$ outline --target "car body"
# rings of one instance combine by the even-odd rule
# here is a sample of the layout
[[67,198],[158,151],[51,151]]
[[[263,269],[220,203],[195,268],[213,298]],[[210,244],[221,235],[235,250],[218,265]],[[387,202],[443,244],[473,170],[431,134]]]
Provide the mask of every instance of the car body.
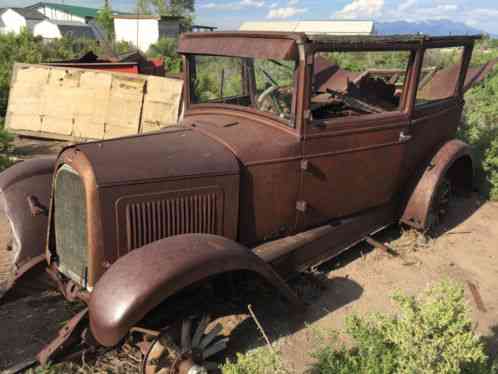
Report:
[[[23,232],[23,240],[17,242],[14,252],[20,272],[25,264],[47,260],[50,271],[66,298],[84,300],[89,306],[91,333],[102,346],[116,345],[150,310],[190,285],[216,275],[242,270],[256,273],[278,288],[296,306],[301,302],[283,280],[335,256],[375,232],[400,221],[421,230],[429,228],[436,192],[444,179],[450,179],[456,190],[469,190],[472,185],[472,160],[469,146],[455,139],[463,107],[463,88],[476,36],[328,37],[289,33],[216,32],[183,34],[178,49],[184,60],[184,116],[179,126],[151,134],[73,145],[63,150],[57,159],[40,164],[28,161],[1,174],[0,179],[4,208],[14,232]],[[319,56],[339,52],[387,52],[404,51],[405,69],[371,74],[390,74],[389,80],[348,72],[323,63]],[[417,94],[423,70],[424,52],[432,48],[461,48],[461,59],[445,80],[455,82],[435,86],[420,106]],[[396,89],[395,75],[404,75]],[[387,91],[381,100],[374,96]],[[22,193],[14,194],[12,184]]]

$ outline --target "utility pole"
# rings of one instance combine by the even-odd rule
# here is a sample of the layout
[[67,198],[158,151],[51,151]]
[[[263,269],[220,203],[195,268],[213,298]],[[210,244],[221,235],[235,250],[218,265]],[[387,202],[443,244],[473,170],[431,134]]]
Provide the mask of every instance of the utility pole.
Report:
[[111,4],[111,0],[104,0],[104,7],[108,9],[111,9],[112,5]]

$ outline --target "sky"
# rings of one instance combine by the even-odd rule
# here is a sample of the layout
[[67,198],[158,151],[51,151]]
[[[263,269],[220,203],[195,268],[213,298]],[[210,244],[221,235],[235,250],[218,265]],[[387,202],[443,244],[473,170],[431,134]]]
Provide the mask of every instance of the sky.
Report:
[[[441,19],[447,19],[464,23],[489,33],[498,34],[498,0],[403,0],[399,1],[387,0],[240,0],[196,0],[196,23],[220,27],[222,29],[237,29],[242,22],[252,20],[315,20],[338,19],[371,19],[379,21],[405,20],[410,21],[419,21]],[[113,8],[124,11],[132,11],[137,0],[112,0]],[[65,4],[72,4],[93,7],[101,7],[104,0],[64,0]],[[37,0],[0,0],[0,7],[11,6],[24,6],[37,2]],[[52,0],[54,2],[63,2],[63,0]]]

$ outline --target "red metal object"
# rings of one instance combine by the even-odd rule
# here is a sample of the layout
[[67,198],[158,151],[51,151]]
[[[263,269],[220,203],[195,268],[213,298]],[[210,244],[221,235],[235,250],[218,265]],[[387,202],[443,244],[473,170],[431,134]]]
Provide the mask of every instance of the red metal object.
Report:
[[133,51],[110,59],[99,59],[93,52],[89,52],[80,58],[78,59],[62,61],[54,61],[46,64],[52,66],[102,70],[112,72],[116,72],[136,74],[152,75],[159,76],[165,76],[164,62],[164,58],[148,59],[141,53],[137,51]]

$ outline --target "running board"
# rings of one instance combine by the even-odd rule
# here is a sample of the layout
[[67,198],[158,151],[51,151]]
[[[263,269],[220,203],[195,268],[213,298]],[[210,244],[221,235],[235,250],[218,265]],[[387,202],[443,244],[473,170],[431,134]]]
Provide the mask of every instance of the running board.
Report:
[[298,234],[262,244],[252,249],[255,254],[274,267],[277,272],[284,278],[288,278],[296,273],[318,265],[335,257],[355,245],[365,240],[371,235],[382,230],[393,223],[396,211],[394,205],[388,205],[381,208],[373,209],[356,216],[308,230]]

